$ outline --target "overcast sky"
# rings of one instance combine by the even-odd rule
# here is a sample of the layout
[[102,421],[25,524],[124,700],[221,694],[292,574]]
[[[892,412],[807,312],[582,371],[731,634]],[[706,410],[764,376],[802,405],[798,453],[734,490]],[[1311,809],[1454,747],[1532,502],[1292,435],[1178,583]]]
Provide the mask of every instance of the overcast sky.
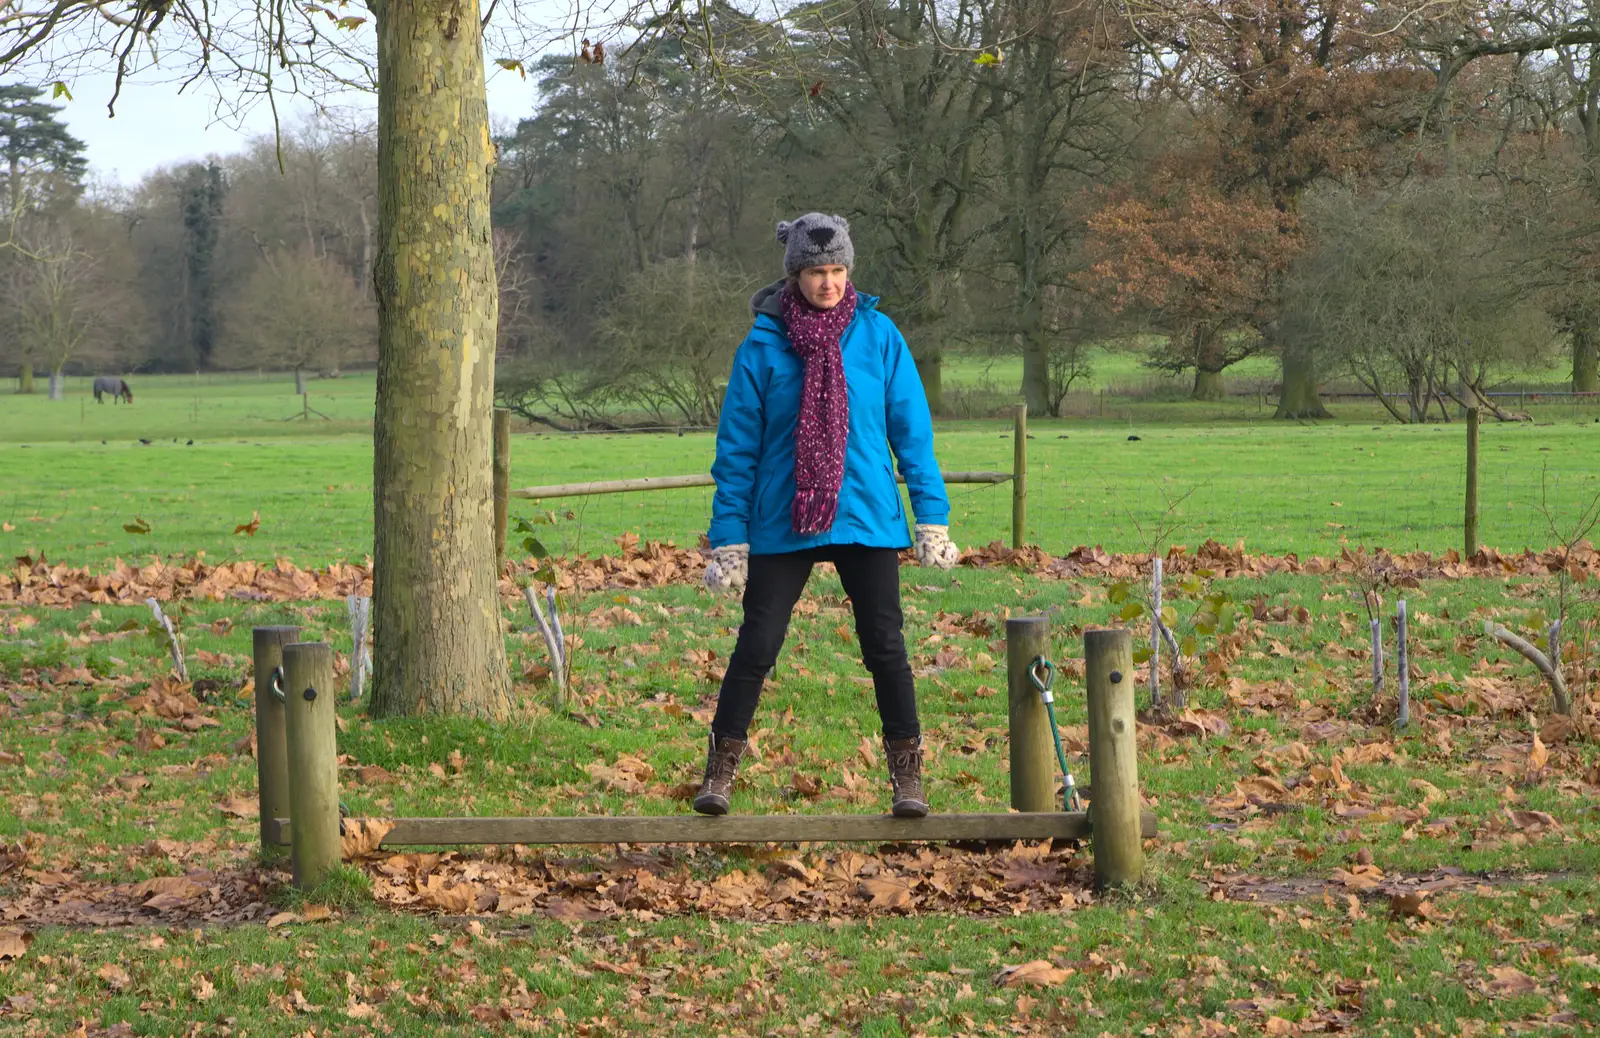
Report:
[[[272,133],[272,113],[266,105],[258,105],[245,115],[242,125],[231,116],[219,122],[209,90],[201,83],[180,94],[174,84],[124,85],[114,119],[106,116],[114,81],[110,75],[83,75],[70,83],[74,100],[58,99],[53,103],[63,106],[61,116],[73,134],[85,142],[92,174],[131,187],[146,173],[161,167],[238,151],[249,137]],[[535,94],[534,83],[490,64],[489,99],[492,120],[513,122],[531,112]],[[284,122],[288,126],[306,115],[309,106],[291,99],[281,103],[292,107]],[[360,98],[354,99],[375,118],[376,98]]]

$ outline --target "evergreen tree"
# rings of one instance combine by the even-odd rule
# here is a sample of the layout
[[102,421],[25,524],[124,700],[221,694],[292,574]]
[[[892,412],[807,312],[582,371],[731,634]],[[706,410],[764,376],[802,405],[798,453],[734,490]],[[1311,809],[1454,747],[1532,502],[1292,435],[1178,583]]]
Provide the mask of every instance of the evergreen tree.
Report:
[[[86,167],[83,142],[72,136],[57,117],[60,107],[39,100],[44,89],[23,84],[0,85],[0,148],[5,160],[3,172],[12,222],[26,209],[43,208],[49,201],[74,199],[78,194]],[[25,357],[19,365],[19,392],[31,394],[33,387],[33,359]],[[30,188],[36,194],[29,198]]]
[[83,155],[85,145],[71,134],[57,116],[62,107],[40,101],[44,89],[23,84],[0,85],[0,149],[4,155],[10,213],[17,214],[24,208],[26,192],[31,185],[41,189],[45,197],[74,198],[80,189],[87,162]]
[[216,345],[217,327],[217,249],[220,235],[226,186],[220,166],[213,161],[203,165],[197,163],[186,167],[179,187],[184,231],[184,306],[185,338],[196,368],[208,367]]

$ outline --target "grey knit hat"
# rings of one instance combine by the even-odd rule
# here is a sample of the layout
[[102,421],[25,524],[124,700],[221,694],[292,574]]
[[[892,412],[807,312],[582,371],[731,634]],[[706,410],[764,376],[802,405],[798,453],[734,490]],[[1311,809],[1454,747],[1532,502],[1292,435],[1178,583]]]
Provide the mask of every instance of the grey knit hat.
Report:
[[792,221],[783,221],[778,224],[776,235],[778,242],[785,244],[784,267],[786,274],[792,276],[807,268],[835,264],[850,267],[854,267],[854,252],[847,221],[842,217],[813,211]]

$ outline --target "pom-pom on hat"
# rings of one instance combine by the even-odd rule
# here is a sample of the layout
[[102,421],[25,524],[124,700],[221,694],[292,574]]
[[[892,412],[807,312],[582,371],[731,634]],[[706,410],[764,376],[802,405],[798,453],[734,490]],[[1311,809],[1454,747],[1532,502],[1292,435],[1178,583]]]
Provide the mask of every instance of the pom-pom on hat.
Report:
[[776,241],[785,245],[784,268],[786,275],[792,276],[807,268],[837,264],[850,268],[854,266],[854,252],[847,221],[842,217],[813,211],[792,221],[782,221],[777,226]]

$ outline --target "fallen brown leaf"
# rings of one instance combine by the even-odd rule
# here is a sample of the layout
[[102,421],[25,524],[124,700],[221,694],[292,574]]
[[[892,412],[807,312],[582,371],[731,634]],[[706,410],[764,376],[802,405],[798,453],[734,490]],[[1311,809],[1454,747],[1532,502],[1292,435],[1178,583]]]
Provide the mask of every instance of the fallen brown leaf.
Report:
[[1064,982],[1075,973],[1074,969],[1058,967],[1046,960],[1041,959],[1018,965],[1005,965],[991,978],[996,985],[1004,987],[1030,986],[1043,987],[1056,985]]
[[96,975],[114,990],[120,991],[131,984],[131,977],[124,968],[115,963],[106,963],[96,971]]
[[911,905],[912,897],[910,886],[903,880],[896,877],[881,877],[861,880],[860,891],[871,898],[871,907],[895,909]]
[[1493,994],[1504,997],[1510,997],[1533,992],[1537,988],[1532,978],[1515,967],[1488,967],[1491,978],[1487,986]]
[[15,928],[0,928],[0,961],[22,958],[33,939],[32,934]]
[[341,840],[341,856],[343,860],[354,861],[378,853],[382,840],[394,827],[394,823],[384,819],[344,819]]
[[1391,896],[1389,907],[1392,918],[1413,918],[1426,920],[1434,916],[1435,910],[1427,892],[1416,892]]
[[256,798],[249,798],[236,795],[231,795],[216,804],[217,808],[225,815],[242,818],[256,818],[259,814],[259,806]]

